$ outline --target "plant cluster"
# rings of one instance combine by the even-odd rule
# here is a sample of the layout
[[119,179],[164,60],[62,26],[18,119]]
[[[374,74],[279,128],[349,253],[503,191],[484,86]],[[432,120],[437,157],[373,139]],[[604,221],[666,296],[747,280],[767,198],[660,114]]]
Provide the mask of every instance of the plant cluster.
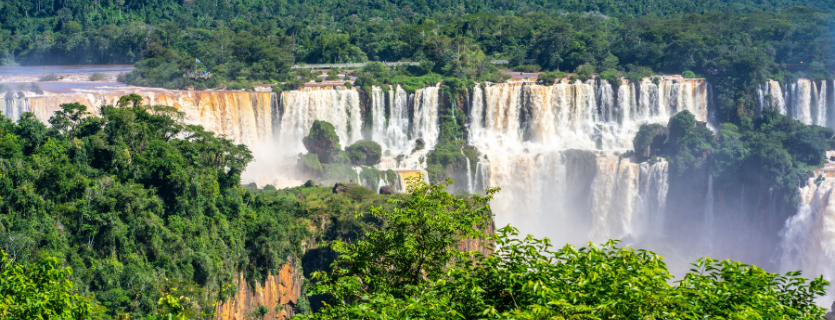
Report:
[[[374,207],[362,214],[380,218],[387,223],[368,230],[363,237],[352,243],[334,241],[331,248],[340,255],[332,263],[333,271],[314,273],[315,283],[309,293],[329,295],[331,300],[317,312],[303,318],[310,319],[410,319],[421,318],[444,319],[647,319],[764,318],[821,319],[825,310],[815,304],[815,299],[825,294],[826,281],[821,277],[810,281],[800,277],[800,272],[790,272],[784,275],[769,273],[758,267],[730,261],[718,261],[708,258],[699,259],[682,279],[675,282],[662,258],[653,252],[619,247],[616,241],[579,248],[569,245],[555,250],[547,238],[522,237],[509,225],[492,237],[480,232],[490,218],[487,202],[497,190],[488,190],[485,197],[475,195],[468,201],[457,199],[446,193],[444,183],[431,186],[412,180],[410,193],[405,199],[389,200],[397,206],[393,211]],[[463,239],[482,239],[484,245],[494,244],[494,252],[485,257],[476,251],[464,252],[456,249],[456,244]]]

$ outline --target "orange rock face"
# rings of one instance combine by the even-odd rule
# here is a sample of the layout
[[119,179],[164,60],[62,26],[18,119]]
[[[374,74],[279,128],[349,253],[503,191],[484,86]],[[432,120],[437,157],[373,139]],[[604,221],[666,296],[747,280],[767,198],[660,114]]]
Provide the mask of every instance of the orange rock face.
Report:
[[270,274],[265,281],[254,288],[248,286],[242,274],[238,274],[235,283],[238,288],[236,295],[219,304],[216,311],[218,320],[245,320],[261,306],[265,306],[269,311],[262,319],[278,319],[283,320],[288,319],[295,315],[293,309],[298,302],[301,292],[300,283],[301,279],[295,267],[285,263],[281,268],[277,276]]

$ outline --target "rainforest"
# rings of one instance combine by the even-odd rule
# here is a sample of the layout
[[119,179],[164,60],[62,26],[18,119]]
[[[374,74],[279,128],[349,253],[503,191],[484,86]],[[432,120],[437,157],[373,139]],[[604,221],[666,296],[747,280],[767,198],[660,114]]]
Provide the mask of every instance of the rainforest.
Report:
[[664,319],[834,319],[835,245],[835,37],[835,5],[825,1],[788,0],[472,1],[258,1],[13,0],[0,3],[0,264],[0,319]]

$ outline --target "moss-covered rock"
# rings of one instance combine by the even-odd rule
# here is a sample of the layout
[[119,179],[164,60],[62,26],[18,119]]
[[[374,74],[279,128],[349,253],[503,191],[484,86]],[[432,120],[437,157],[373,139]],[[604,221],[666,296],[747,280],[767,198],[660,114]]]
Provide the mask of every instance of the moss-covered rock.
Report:
[[643,124],[640,128],[633,141],[634,148],[636,157],[639,159],[647,159],[658,154],[660,148],[667,139],[667,128],[660,124]]
[[353,165],[359,165],[372,166],[379,163],[382,155],[382,149],[380,145],[373,141],[365,141],[359,141],[346,148],[345,152]]
[[307,175],[315,177],[323,177],[324,173],[322,165],[318,158],[318,155],[314,153],[309,153],[307,154],[301,154],[299,163],[301,167],[302,172]]
[[335,132],[335,128],[330,122],[315,120],[312,126],[309,135],[303,139],[303,143],[306,149],[310,152],[318,155],[318,160],[322,163],[330,163],[335,150],[340,150],[339,138]]

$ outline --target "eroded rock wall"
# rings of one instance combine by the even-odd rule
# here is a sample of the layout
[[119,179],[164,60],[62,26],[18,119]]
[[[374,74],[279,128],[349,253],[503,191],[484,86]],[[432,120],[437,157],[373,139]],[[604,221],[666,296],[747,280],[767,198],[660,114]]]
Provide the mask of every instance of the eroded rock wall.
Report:
[[281,320],[288,319],[294,316],[293,308],[298,304],[301,293],[301,282],[302,278],[296,267],[286,264],[280,268],[278,275],[269,274],[263,283],[256,284],[255,288],[251,288],[241,273],[236,276],[235,284],[238,289],[237,293],[226,301],[217,305],[217,320],[245,320],[250,318],[260,306],[266,307],[269,311],[262,319],[277,319]]

